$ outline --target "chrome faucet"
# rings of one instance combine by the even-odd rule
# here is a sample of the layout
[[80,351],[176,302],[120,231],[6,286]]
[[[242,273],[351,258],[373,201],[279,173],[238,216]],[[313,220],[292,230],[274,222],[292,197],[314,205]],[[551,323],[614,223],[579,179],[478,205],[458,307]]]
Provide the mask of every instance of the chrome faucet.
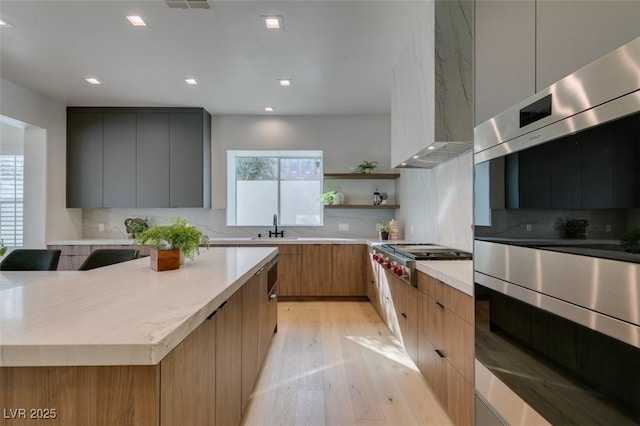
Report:
[[274,213],[273,220],[273,224],[275,228],[275,231],[269,231],[269,237],[277,237],[275,238],[279,237],[277,236],[284,237],[284,230],[278,231],[278,225],[277,227],[278,222],[278,218],[276,213]]

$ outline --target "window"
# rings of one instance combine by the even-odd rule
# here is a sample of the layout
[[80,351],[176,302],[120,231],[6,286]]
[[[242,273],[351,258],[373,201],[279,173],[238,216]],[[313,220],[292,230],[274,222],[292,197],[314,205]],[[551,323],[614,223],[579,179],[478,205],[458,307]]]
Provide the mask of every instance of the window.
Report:
[[278,214],[278,225],[289,226],[323,226],[322,204],[317,200],[322,192],[322,151],[228,151],[228,179],[227,226],[273,226],[273,215]]
[[24,164],[24,154],[15,152],[8,154],[0,153],[0,237],[6,246],[19,247],[23,245],[23,210]]

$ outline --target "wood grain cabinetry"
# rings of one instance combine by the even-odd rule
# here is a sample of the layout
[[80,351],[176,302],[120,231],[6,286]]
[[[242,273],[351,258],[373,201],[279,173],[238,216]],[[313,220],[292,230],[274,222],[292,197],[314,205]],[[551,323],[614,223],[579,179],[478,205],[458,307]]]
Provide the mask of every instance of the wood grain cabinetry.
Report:
[[239,425],[242,414],[242,298],[241,292],[236,292],[224,305],[219,308],[219,312],[216,316],[216,338],[215,342],[216,362],[216,403],[216,416],[215,425]]
[[302,261],[302,249],[300,245],[278,245],[278,296],[302,296],[302,277],[301,273]]
[[456,425],[471,425],[473,421],[473,334],[472,315],[473,311],[472,300],[470,296],[423,273],[418,273],[417,307],[419,320],[418,335],[418,367],[434,390],[438,398]]
[[302,247],[302,269],[303,273],[301,277],[303,281],[302,286],[302,295],[307,296],[330,296],[332,288],[331,282],[332,276],[332,245],[328,244],[304,244]]
[[364,258],[365,246],[359,245],[347,245],[337,244],[332,246],[332,265],[331,286],[330,295],[335,296],[362,296],[366,294],[365,280],[363,275],[364,271]]
[[260,342],[259,329],[261,311],[260,306],[262,293],[261,280],[261,276],[266,276],[267,272],[265,268],[261,268],[242,288],[241,292],[242,296],[242,394],[241,402],[243,413],[257,377],[260,363],[259,342]]
[[389,292],[391,297],[399,332],[398,336],[401,340],[405,349],[413,361],[417,363],[418,357],[418,319],[417,292],[416,288],[402,281],[389,271],[385,269],[385,273],[389,284]]
[[161,378],[160,383],[160,417],[162,426],[168,426],[188,424],[193,425],[205,425],[214,424],[216,416],[216,352],[214,344],[216,337],[216,318],[214,317],[205,321],[163,359],[160,365]]

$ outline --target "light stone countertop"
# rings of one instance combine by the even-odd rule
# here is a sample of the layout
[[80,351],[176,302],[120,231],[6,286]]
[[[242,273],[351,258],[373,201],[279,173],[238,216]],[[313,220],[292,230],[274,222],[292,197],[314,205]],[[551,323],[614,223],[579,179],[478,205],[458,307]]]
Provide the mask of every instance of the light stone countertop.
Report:
[[0,366],[129,365],[156,365],[216,309],[254,275],[257,270],[277,254],[276,248],[212,248],[205,250],[192,261],[187,260],[179,270],[159,272],[151,270],[148,257],[88,271],[48,272],[0,272]]
[[416,269],[437,279],[473,297],[474,282],[473,279],[473,260],[434,260],[432,261],[420,261],[416,262]]
[[[296,237],[274,238],[231,237],[215,237],[210,239],[211,245],[220,244],[240,244],[244,245],[257,244],[262,245],[267,244],[362,244],[375,245],[387,243],[401,243],[407,241],[370,239],[364,238],[349,238],[327,237]],[[56,240],[48,241],[47,245],[51,246],[56,245],[134,245],[134,239],[96,239],[86,238],[88,239],[68,240]]]

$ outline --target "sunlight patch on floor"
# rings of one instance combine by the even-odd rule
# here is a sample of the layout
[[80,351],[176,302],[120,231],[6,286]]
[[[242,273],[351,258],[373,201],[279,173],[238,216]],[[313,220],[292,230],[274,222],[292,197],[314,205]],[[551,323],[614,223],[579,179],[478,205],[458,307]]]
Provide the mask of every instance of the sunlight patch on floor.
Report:
[[360,345],[408,368],[415,371],[418,371],[417,367],[411,360],[405,351],[395,342],[388,337],[370,336],[346,336],[344,337]]

